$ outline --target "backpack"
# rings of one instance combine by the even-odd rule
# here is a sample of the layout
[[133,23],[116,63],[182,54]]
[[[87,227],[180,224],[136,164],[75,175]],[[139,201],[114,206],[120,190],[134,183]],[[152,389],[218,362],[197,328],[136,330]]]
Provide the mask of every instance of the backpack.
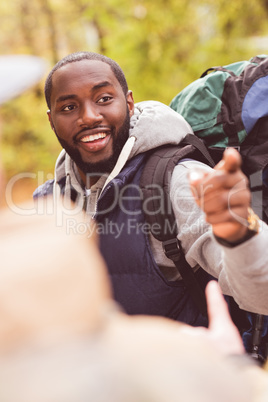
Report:
[[[268,222],[268,134],[268,96],[268,56],[259,56],[247,61],[239,62],[223,67],[212,67],[205,71],[200,78],[185,88],[172,100],[170,107],[182,115],[191,126],[195,135],[189,135],[177,146],[163,146],[151,152],[144,168],[140,183],[146,208],[145,217],[150,226],[152,235],[162,242],[165,255],[172,260],[179,271],[184,282],[190,294],[202,313],[206,315],[206,302],[204,292],[187,261],[177,238],[177,230],[176,223],[169,197],[169,182],[173,169],[181,159],[189,158],[201,161],[213,167],[221,158],[225,147],[232,146],[239,150],[243,161],[242,169],[248,177],[252,194],[252,206],[254,210],[264,221]],[[262,364],[267,359],[268,341],[268,316],[251,313],[240,309],[232,297],[226,297],[232,319],[238,328],[242,337],[246,351]],[[164,192],[164,212],[160,205],[160,199],[157,188],[162,188]],[[157,233],[153,231],[154,226],[158,228]]]
[[199,79],[193,82],[176,95],[170,104],[171,108],[183,116],[192,128],[196,136],[202,139],[210,151],[211,155],[216,163],[221,159],[223,151],[226,147],[234,147],[239,150],[243,161],[242,169],[248,178],[252,194],[252,207],[261,219],[268,223],[268,56],[263,55],[254,57],[248,61],[242,61],[222,67],[213,67],[206,70]]

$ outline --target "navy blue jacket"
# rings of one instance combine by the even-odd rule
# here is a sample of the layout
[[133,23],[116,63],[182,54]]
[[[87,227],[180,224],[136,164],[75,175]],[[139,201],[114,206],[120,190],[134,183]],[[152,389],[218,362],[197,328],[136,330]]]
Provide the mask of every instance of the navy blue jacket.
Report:
[[[142,210],[142,197],[139,187],[139,181],[147,154],[139,154],[128,162],[122,170],[106,187],[100,197],[97,204],[97,210],[95,218],[98,223],[98,231],[100,238],[100,248],[107,265],[113,287],[114,297],[121,305],[128,314],[137,314],[158,315],[185,322],[191,325],[207,325],[207,318],[203,317],[196,307],[182,281],[171,282],[166,279],[154,260],[149,242],[149,229]],[[53,182],[47,182],[35,192],[34,197],[47,195],[52,192]],[[208,279],[208,274],[200,269],[197,274],[201,283],[206,284]],[[60,184],[64,194],[64,179]],[[75,200],[75,194],[71,197]]]

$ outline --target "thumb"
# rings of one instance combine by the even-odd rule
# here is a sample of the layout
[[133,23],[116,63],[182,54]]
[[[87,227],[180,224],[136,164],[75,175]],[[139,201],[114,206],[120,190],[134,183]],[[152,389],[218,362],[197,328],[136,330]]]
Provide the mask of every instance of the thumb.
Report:
[[223,170],[229,173],[232,173],[237,171],[241,166],[242,161],[241,156],[237,150],[233,148],[228,148],[224,151],[222,160],[216,165],[214,169],[217,170]]

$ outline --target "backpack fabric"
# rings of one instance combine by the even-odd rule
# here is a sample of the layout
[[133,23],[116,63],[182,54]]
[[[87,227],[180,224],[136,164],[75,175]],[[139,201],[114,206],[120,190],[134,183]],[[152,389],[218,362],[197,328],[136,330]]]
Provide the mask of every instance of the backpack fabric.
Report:
[[170,104],[171,108],[181,114],[191,126],[193,130],[199,137],[203,138],[208,146],[224,147],[229,146],[239,146],[247,137],[256,123],[259,119],[268,115],[267,99],[268,93],[268,57],[264,55],[252,58],[250,61],[243,61],[235,63],[222,67],[213,67],[206,70],[199,79],[193,82],[183,90],[177,94]]
[[252,205],[254,210],[264,221],[268,222],[268,95],[268,56],[262,54],[247,61],[238,62],[222,67],[213,67],[206,70],[199,79],[193,82],[176,95],[170,104],[171,108],[181,114],[191,126],[196,136],[202,139],[206,145],[210,149],[210,153],[216,163],[221,159],[224,149],[230,146],[238,149],[242,157],[243,162],[242,169],[249,179],[252,196]]

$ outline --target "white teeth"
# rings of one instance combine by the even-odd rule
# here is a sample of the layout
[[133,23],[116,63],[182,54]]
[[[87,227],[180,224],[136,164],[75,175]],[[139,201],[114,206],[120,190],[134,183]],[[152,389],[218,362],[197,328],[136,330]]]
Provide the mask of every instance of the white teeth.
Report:
[[95,134],[82,137],[80,141],[85,143],[87,142],[91,142],[95,140],[102,139],[100,138],[104,138],[108,135],[105,133],[97,133],[99,134]]

